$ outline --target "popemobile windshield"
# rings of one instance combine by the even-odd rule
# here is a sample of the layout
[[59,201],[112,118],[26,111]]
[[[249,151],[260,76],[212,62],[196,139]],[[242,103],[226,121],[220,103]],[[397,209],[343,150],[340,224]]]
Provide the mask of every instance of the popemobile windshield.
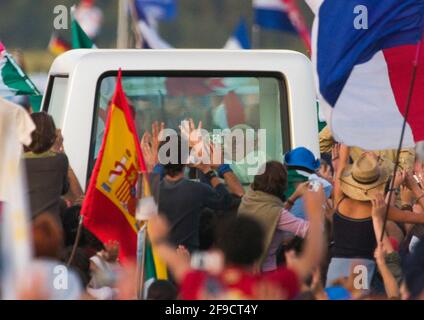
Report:
[[[189,118],[202,122],[204,128],[211,132],[215,129],[266,129],[266,151],[263,156],[268,160],[282,161],[282,154],[299,145],[311,149],[318,158],[319,150],[316,93],[311,62],[305,55],[293,51],[279,50],[118,50],[83,49],[69,51],[56,58],[50,70],[47,89],[43,102],[43,109],[53,116],[57,127],[62,129],[65,149],[71,165],[84,189],[87,184],[103,138],[108,108],[114,91],[118,69],[123,70],[123,86],[132,108],[139,137],[157,120],[165,122],[166,127],[177,130],[182,120]],[[240,169],[239,177],[246,186],[249,179],[244,179]]]

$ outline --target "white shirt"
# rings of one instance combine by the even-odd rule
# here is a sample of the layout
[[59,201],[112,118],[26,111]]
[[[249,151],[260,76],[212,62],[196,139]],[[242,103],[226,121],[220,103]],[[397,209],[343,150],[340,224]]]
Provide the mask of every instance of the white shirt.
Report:
[[[6,180],[5,178],[8,173],[5,169],[6,158],[6,142],[14,141],[17,137],[17,142],[28,146],[31,142],[31,133],[36,128],[30,116],[24,108],[0,97],[0,171],[0,200],[4,198],[4,192],[8,185],[4,185]],[[21,160],[19,156],[16,160],[17,161]],[[10,136],[16,134],[18,136]]]

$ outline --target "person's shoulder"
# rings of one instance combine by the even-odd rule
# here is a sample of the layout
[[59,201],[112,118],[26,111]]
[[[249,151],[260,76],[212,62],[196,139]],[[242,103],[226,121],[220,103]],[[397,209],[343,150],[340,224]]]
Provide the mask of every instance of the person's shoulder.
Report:
[[57,163],[59,163],[62,164],[66,169],[69,165],[69,160],[66,154],[64,153],[56,153],[55,151],[53,159]]
[[56,159],[59,161],[63,161],[68,163],[69,161],[67,155],[64,153],[57,153],[55,152],[54,154]]

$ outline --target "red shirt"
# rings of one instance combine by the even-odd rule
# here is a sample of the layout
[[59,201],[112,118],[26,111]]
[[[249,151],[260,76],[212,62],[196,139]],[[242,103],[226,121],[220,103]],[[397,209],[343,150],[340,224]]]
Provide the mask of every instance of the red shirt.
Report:
[[192,270],[185,276],[180,286],[180,298],[184,300],[195,300],[218,299],[223,300],[227,299],[231,300],[244,299],[256,299],[255,292],[255,288],[263,281],[270,283],[279,288],[286,299],[293,299],[299,292],[299,280],[297,274],[291,270],[286,268],[280,268],[272,272],[261,274],[251,274],[239,268],[227,268],[218,275],[212,275],[204,271]]

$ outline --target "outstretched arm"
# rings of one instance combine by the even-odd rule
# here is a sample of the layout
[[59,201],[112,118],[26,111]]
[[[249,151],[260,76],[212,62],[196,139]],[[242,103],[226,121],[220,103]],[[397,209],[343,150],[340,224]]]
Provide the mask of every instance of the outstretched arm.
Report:
[[[222,176],[224,179],[228,187],[229,191],[233,194],[238,195],[236,196],[241,197],[243,196],[245,192],[243,187],[238,178],[231,169],[222,174]],[[219,169],[218,167],[218,171],[219,173]]]
[[400,297],[400,289],[397,283],[396,279],[388,266],[386,262],[386,255],[394,253],[393,247],[386,233],[384,233],[383,239],[380,243],[380,237],[383,231],[383,223],[386,206],[383,194],[377,194],[375,198],[372,201],[372,217],[375,235],[378,244],[374,254],[378,268],[383,279],[384,284],[386,293],[388,297],[392,299]]
[[406,186],[410,189],[416,198],[416,203],[420,205],[423,209],[424,207],[424,192],[421,188],[417,181],[415,179],[411,172],[408,172],[405,177],[405,182]]
[[304,279],[309,276],[313,269],[319,265],[324,254],[324,243],[323,226],[325,211],[326,196],[321,186],[317,192],[311,191],[306,191],[303,197],[304,201],[305,210],[308,216],[309,222],[309,229],[305,245],[304,250],[300,257],[295,258],[291,252],[288,257],[290,262],[288,267],[293,270],[298,274],[299,278]]
[[386,252],[384,247],[383,242],[379,242],[374,254],[377,266],[383,279],[386,294],[389,299],[398,299],[400,296],[400,289],[397,283],[396,279],[388,267],[386,263]]
[[397,222],[413,224],[424,224],[424,214],[411,211],[402,210],[392,206],[389,209],[388,215],[388,219]]

